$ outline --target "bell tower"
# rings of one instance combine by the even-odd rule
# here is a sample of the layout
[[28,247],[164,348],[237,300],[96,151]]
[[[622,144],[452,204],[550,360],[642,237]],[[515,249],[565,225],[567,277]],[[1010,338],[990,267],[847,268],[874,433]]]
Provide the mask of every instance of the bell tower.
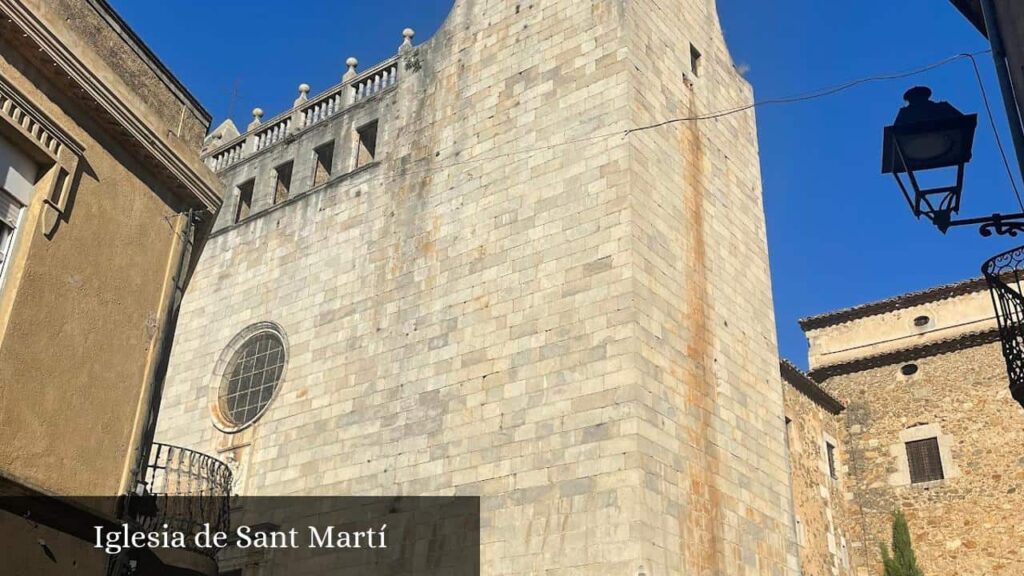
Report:
[[[457,0],[441,30],[420,45],[407,38],[393,59],[346,75],[342,85],[297,100],[293,112],[254,122],[247,131],[206,153],[225,183],[226,203],[182,311],[161,423],[162,439],[213,450],[242,433],[248,448],[244,485],[249,494],[481,495],[483,574],[719,575],[798,573],[754,117],[752,111],[712,115],[751,104],[752,90],[730,61],[712,0],[601,0],[595,1]],[[216,424],[232,351],[259,322],[279,327],[284,355],[273,397],[237,430]],[[288,200],[274,200],[287,165]]]

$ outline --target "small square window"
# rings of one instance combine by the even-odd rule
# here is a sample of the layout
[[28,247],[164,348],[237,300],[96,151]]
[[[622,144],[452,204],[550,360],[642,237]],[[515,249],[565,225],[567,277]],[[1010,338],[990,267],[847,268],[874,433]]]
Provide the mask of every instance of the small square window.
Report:
[[694,77],[699,77],[701,73],[702,61],[702,53],[692,44],[690,44],[690,60],[691,72]]
[[911,480],[911,484],[935,481],[944,479],[944,473],[942,465],[941,456],[937,438],[930,438],[906,443],[906,449]]
[[330,177],[333,166],[334,142],[333,140],[314,149],[314,162],[313,187],[318,186],[323,183]]
[[838,478],[836,465],[835,452],[835,447],[831,442],[826,442],[826,452],[830,477],[834,479]]
[[377,141],[378,121],[375,120],[357,129],[358,139],[358,148],[356,164],[357,168],[371,162],[375,159]]
[[236,189],[237,191],[238,202],[235,215],[235,222],[243,220],[249,216],[251,209],[254,185],[254,180],[251,179],[239,185]]
[[290,193],[290,189],[292,176],[293,162],[288,162],[275,168],[275,181],[274,204],[280,203],[288,199]]

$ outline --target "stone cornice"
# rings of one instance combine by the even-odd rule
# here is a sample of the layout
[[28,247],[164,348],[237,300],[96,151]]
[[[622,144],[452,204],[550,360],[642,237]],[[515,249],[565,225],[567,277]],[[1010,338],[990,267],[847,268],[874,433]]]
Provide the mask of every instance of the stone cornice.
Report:
[[19,0],[0,0],[0,19],[5,19],[14,24],[25,38],[35,44],[38,54],[45,55],[65,76],[76,84],[93,103],[109,116],[120,129],[142,150],[155,161],[157,166],[170,178],[174,188],[179,194],[185,192],[212,212],[220,207],[219,183],[215,176],[198,160],[198,150],[194,162],[189,162],[140,117],[110,86],[99,77]]
[[904,363],[922,358],[943,354],[992,343],[999,341],[999,329],[994,327],[989,329],[964,334],[928,343],[864,357],[849,361],[830,365],[820,366],[810,371],[809,376],[819,382],[833,377],[890,365]]
[[125,42],[149,67],[166,85],[170,90],[182,100],[188,102],[193,108],[207,123],[213,118],[209,112],[167,67],[159,58],[109,4],[107,0],[86,0],[93,8]]

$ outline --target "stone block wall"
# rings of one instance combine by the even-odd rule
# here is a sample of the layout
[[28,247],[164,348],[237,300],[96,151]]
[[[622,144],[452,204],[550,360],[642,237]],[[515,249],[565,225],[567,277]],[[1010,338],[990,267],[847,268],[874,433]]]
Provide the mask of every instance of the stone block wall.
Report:
[[[509,0],[460,0],[432,40],[400,54],[398,87],[221,172],[230,198],[238,184],[256,178],[252,217],[235,225],[231,197],[186,298],[171,365],[158,440],[219,452],[236,466],[239,491],[246,494],[478,494],[483,496],[482,558],[484,574],[766,574],[797,574],[754,123],[751,112],[700,123],[680,123],[625,135],[626,130],[658,121],[750,103],[751,91],[730,62],[711,1],[524,3]],[[287,340],[287,364],[277,396],[254,425],[228,435],[216,426],[216,398],[233,339],[256,322],[277,325]],[[353,129],[375,117],[379,120],[377,159],[353,171]],[[310,188],[312,149],[334,138],[338,173],[319,188]],[[294,157],[291,199],[272,207],[270,170]],[[701,52],[699,78],[691,69],[690,43]]]
[[[790,455],[794,511],[801,570],[804,576],[844,576],[852,574],[847,533],[849,503],[847,499],[852,481],[849,475],[848,456],[844,447],[846,436],[842,414],[833,414],[794,387],[786,386],[784,390],[787,424],[786,434]],[[834,465],[830,467],[827,452],[829,443],[833,448]]]
[[[631,133],[628,137],[631,167],[630,196],[634,283],[638,300],[636,333],[644,407],[642,437],[652,446],[644,456],[646,500],[661,524],[679,530],[682,545],[665,542],[663,560],[670,571],[737,574],[796,571],[778,368],[754,114],[741,113],[708,120],[688,120]],[[748,104],[754,99],[751,88],[733,66],[712,2],[669,2],[641,1],[628,3],[624,23],[630,65],[631,125],[645,127],[670,118],[697,118]]]
[[[993,342],[829,378],[824,385],[847,403],[846,422],[850,435],[849,456],[854,497],[850,504],[848,529],[861,575],[878,573],[878,544],[891,542],[891,510],[902,509],[907,517],[918,562],[926,574],[1005,575],[1024,573],[1024,496],[1024,460],[1019,449],[1024,439],[1024,414],[1008,393],[1005,368],[998,342]],[[945,480],[911,485],[907,470],[905,441],[938,437]],[[908,378],[899,371],[903,365],[916,364],[917,372]]]

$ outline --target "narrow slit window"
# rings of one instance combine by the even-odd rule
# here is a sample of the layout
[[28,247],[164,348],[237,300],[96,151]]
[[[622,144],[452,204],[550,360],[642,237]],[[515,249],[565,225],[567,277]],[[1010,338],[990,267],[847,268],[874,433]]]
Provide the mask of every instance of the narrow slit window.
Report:
[[314,187],[324,183],[331,175],[333,167],[334,141],[331,141],[314,149],[314,164],[313,185]]
[[237,187],[238,202],[235,217],[236,222],[243,220],[248,217],[251,211],[254,186],[254,180],[248,180]]
[[835,454],[835,447],[831,442],[826,442],[826,452],[828,464],[829,474],[831,478],[836,479],[838,478],[837,474]]
[[282,203],[289,198],[291,184],[293,164],[292,162],[288,162],[279,166],[275,170],[275,181],[274,204]]
[[945,478],[941,460],[941,455],[937,438],[929,438],[922,440],[907,442],[906,447],[911,480],[912,484],[941,480]]
[[699,77],[701,73],[702,61],[702,53],[692,44],[690,44],[690,60],[691,72],[694,77]]
[[375,120],[357,129],[358,139],[358,150],[356,162],[356,168],[360,167],[371,162],[375,159],[376,153],[378,125],[378,121]]

